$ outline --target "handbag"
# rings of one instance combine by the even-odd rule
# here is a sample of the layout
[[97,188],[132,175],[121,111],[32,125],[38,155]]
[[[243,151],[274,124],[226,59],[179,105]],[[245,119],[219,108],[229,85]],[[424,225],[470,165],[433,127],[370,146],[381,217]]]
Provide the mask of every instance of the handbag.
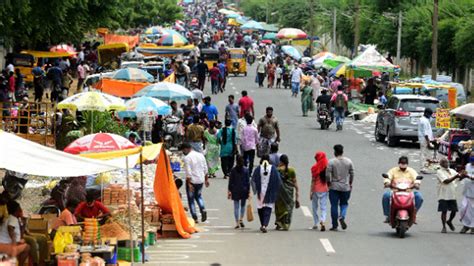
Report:
[[248,222],[252,222],[254,220],[253,209],[252,204],[249,202],[246,209],[247,219]]

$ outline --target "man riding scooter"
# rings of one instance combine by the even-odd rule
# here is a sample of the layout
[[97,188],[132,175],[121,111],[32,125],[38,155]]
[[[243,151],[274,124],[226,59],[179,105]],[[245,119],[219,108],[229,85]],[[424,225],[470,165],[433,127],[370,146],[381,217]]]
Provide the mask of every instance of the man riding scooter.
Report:
[[[386,188],[390,188],[392,182],[396,181],[399,179],[410,179],[414,185],[414,189],[419,189],[422,180],[417,180],[418,173],[412,168],[408,166],[408,157],[404,156],[400,156],[398,163],[398,167],[390,169],[384,179],[384,185]],[[383,212],[386,218],[385,223],[390,223],[390,201],[392,194],[392,190],[386,190],[383,195],[382,203],[383,207]],[[416,212],[419,211],[423,203],[423,199],[421,193],[418,191],[414,191],[415,205]]]

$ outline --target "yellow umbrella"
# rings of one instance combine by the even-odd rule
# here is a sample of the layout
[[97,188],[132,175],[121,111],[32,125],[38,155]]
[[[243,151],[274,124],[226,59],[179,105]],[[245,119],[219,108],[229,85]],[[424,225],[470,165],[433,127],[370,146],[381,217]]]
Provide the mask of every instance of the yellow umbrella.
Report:
[[237,19],[232,18],[229,19],[227,24],[231,26],[239,26],[242,25],[235,20]]
[[125,110],[126,108],[123,100],[117,97],[103,93],[95,91],[89,92],[84,92],[76,94],[58,103],[58,109],[67,109],[83,111],[96,111],[119,110]]

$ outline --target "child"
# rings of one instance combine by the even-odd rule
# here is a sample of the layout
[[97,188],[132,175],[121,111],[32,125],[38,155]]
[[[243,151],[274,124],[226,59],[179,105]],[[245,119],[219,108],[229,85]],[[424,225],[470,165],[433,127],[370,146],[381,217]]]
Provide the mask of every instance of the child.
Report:
[[[448,160],[444,158],[440,160],[440,164],[441,168],[437,171],[438,183],[438,212],[441,212],[442,229],[441,233],[447,233],[446,224],[448,225],[451,231],[455,231],[455,228],[452,222],[458,210],[457,206],[456,197],[456,184],[455,180],[461,176],[454,170],[449,168]],[[451,211],[450,216],[448,221],[447,219],[447,211]]]
[[280,63],[277,67],[276,72],[277,83],[276,84],[276,88],[281,88],[281,82],[283,71],[282,65]]

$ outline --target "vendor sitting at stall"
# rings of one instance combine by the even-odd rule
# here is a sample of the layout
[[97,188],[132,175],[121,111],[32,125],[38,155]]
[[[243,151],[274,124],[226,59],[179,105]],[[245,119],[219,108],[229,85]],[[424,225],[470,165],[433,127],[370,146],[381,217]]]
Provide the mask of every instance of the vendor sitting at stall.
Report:
[[30,249],[29,245],[25,243],[24,239],[22,239],[21,234],[20,219],[23,215],[20,205],[16,201],[12,201],[7,204],[9,214],[8,218],[4,217],[1,222],[0,231],[0,252],[8,255],[12,257],[16,256],[18,261],[18,265],[23,265],[28,257]]
[[54,222],[52,226],[51,239],[54,239],[54,236],[59,227],[64,226],[68,226],[75,225],[77,224],[77,220],[75,216],[74,215],[75,210],[78,205],[78,202],[74,200],[69,200],[66,205],[66,208],[64,208],[58,218]]
[[86,198],[86,202],[81,202],[76,208],[74,213],[76,217],[79,221],[83,221],[86,218],[95,218],[101,220],[102,222],[106,220],[111,214],[108,208],[100,202],[96,200],[95,199],[94,195],[92,193],[88,193]]

